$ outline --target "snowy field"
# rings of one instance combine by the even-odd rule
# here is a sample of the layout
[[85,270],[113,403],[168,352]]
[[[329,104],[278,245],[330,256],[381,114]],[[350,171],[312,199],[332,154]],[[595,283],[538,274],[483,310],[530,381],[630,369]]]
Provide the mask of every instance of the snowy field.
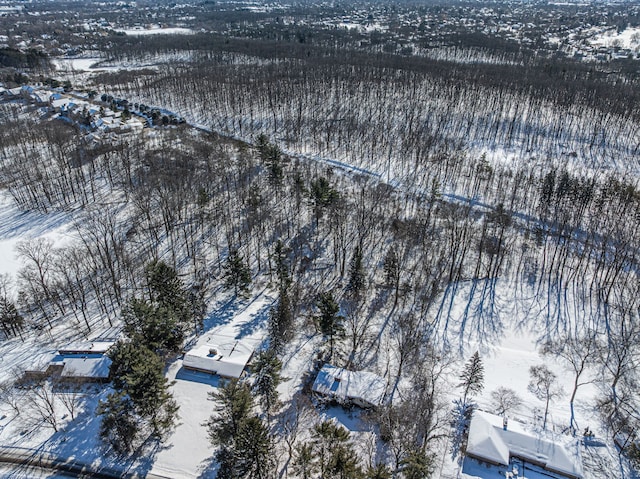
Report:
[[640,27],[629,27],[619,33],[614,29],[610,30],[604,33],[592,37],[590,41],[592,45],[596,46],[613,47],[617,47],[634,50],[635,49],[640,48]]

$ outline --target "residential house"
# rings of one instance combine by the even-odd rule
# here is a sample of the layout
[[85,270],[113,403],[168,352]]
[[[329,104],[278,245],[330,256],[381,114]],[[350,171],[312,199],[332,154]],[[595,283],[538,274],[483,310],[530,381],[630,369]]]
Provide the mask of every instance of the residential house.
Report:
[[387,386],[387,381],[382,377],[370,372],[362,371],[352,371],[334,366],[326,363],[319,372],[313,384],[312,388],[313,392],[342,404],[354,404],[364,408],[381,406],[384,403]]
[[[554,478],[560,477],[574,479],[581,479],[583,475],[579,441],[573,437],[567,441],[552,440],[542,435],[529,432],[523,429],[517,422],[509,421],[505,418],[481,411],[475,411],[470,423],[466,450],[466,457],[486,463],[499,466],[512,467],[515,463],[520,469],[519,475],[527,477],[525,469],[527,465],[544,470],[547,476]],[[568,439],[562,435],[559,439]]]
[[183,360],[183,367],[189,370],[203,372],[218,375],[225,378],[240,378],[253,355],[256,344],[256,341],[236,339],[230,336],[218,335],[208,337],[206,343],[195,347],[185,353]]

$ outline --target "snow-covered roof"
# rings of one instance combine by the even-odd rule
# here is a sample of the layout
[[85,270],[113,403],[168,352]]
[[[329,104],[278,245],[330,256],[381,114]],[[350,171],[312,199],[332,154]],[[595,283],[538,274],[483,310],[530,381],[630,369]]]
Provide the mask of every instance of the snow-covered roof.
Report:
[[333,366],[329,364],[325,364],[319,372],[315,380],[312,388],[314,392],[343,401],[351,401],[358,402],[364,405],[378,406],[383,403],[387,385],[387,381],[383,378],[373,373],[364,371],[351,371]]
[[60,377],[67,378],[81,378],[106,379],[109,377],[109,373],[112,362],[110,358],[104,356],[100,357],[88,357],[66,358],[64,360],[64,366]]
[[225,377],[234,378],[239,378],[253,354],[255,346],[253,342],[235,339],[229,336],[218,335],[207,338],[207,343],[193,348],[184,355],[183,364],[185,368],[207,372]]
[[498,416],[481,411],[475,411],[470,425],[466,451],[467,455],[496,464],[508,465],[510,457],[514,456],[539,465],[551,471],[575,478],[583,477],[581,457],[577,441],[572,441],[572,445],[563,445],[556,442],[532,435],[515,425],[511,424],[504,431],[503,424],[503,418]]
[[88,341],[84,342],[73,343],[58,349],[60,355],[87,354],[105,354],[115,343],[115,341],[94,341],[92,342]]

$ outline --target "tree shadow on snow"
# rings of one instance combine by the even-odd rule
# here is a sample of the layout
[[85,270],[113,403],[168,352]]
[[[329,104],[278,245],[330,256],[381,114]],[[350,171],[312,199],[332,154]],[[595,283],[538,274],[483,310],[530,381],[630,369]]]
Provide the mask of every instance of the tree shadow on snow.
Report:
[[176,375],[176,380],[181,380],[209,385],[217,388],[219,386],[220,376],[186,369],[182,366]]
[[201,463],[198,467],[198,473],[197,479],[214,479],[216,476],[220,465],[216,461],[214,455]]

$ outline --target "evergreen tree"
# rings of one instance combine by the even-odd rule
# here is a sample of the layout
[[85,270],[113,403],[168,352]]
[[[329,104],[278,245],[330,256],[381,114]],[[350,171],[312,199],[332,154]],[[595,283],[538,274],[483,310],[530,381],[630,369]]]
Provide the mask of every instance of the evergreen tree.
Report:
[[146,276],[150,299],[152,303],[156,303],[177,313],[182,322],[188,322],[190,313],[188,305],[188,297],[187,292],[175,269],[169,266],[162,261],[155,260],[148,264],[145,269]]
[[362,263],[362,251],[360,246],[356,246],[353,256],[351,259],[349,271],[349,281],[346,289],[353,297],[359,297],[365,286],[365,275]]
[[269,434],[268,429],[259,417],[254,416],[247,419],[242,425],[238,435],[235,439],[235,452],[236,462],[235,466],[237,470],[238,477],[250,479],[266,479],[271,476],[271,472],[274,467],[274,463],[272,453],[273,442]]
[[278,300],[276,307],[272,308],[269,313],[269,320],[268,325],[271,347],[276,351],[280,351],[283,346],[293,337],[293,317],[290,300],[287,288],[281,287]]
[[[119,342],[110,354],[112,360],[111,373],[115,392],[109,395],[106,401],[101,404],[98,410],[103,417],[103,424],[101,428],[101,434],[104,439],[111,443],[122,435],[134,442],[138,432],[146,432],[162,440],[173,427],[177,419],[178,407],[169,390],[171,384],[164,375],[164,363],[159,356],[144,346],[130,342]],[[122,416],[122,423],[114,426],[119,414]],[[116,432],[110,432],[115,426]],[[137,426],[135,434],[133,425]]]
[[463,389],[463,396],[462,400],[464,403],[469,395],[475,395],[481,392],[484,386],[484,367],[478,352],[476,351],[466,364],[462,372],[459,377],[460,383],[457,385]]
[[420,449],[416,449],[408,452],[408,453],[401,463],[401,467],[402,477],[405,479],[424,479],[429,477],[433,474],[435,461],[433,455],[429,454],[425,451]]
[[324,177],[319,177],[311,182],[310,189],[310,195],[313,203],[316,222],[317,225],[325,208],[326,208],[337,201],[339,197],[338,192],[332,188],[328,180]]
[[392,246],[388,251],[384,259],[384,265],[385,283],[388,288],[393,288],[394,292],[394,305],[396,305],[399,297],[400,281],[401,270],[400,266],[400,262],[397,250],[395,246]]
[[292,467],[292,472],[301,479],[311,479],[317,470],[318,466],[312,444],[305,444],[307,443],[296,446]]
[[338,314],[339,310],[339,306],[334,299],[331,291],[320,294],[316,303],[319,313],[315,318],[317,327],[321,334],[329,339],[330,350],[329,357],[330,361],[333,357],[335,339],[341,336],[344,331],[343,322],[343,317]]
[[252,367],[256,377],[253,388],[260,398],[260,404],[267,415],[269,421],[272,413],[279,405],[277,388],[283,379],[280,373],[282,367],[282,363],[276,355],[274,350],[270,349],[265,351],[260,352],[254,361]]
[[250,285],[252,280],[251,276],[251,272],[248,266],[240,255],[237,250],[231,250],[224,268],[225,287],[234,289],[234,294],[237,296],[240,292],[243,294],[248,294],[250,290]]
[[350,441],[350,434],[344,427],[335,425],[332,421],[328,420],[318,424],[313,428],[312,435],[312,443],[315,454],[318,460],[318,465],[320,469],[320,476],[324,478],[337,478],[344,479],[360,477],[362,473],[357,456]]
[[125,335],[133,341],[157,353],[162,354],[169,352],[178,352],[182,347],[186,332],[186,323],[182,322],[177,313],[171,308],[134,298],[122,309],[123,329]]
[[129,453],[132,449],[140,433],[141,421],[135,410],[132,400],[126,396],[126,392],[118,391],[108,395],[105,401],[100,402],[96,411],[101,418],[100,430],[99,433],[101,438],[111,445],[116,452],[120,454]]
[[271,454],[272,446],[272,441],[267,428],[258,417],[253,414],[253,399],[249,386],[236,380],[231,380],[223,385],[218,391],[209,395],[218,403],[217,409],[218,414],[211,417],[206,425],[211,443],[220,447],[216,456],[220,466],[217,477],[221,479],[237,478],[264,479],[270,476],[273,466],[273,462]]
[[393,476],[392,472],[386,464],[382,463],[378,463],[373,466],[369,466],[366,470],[364,475],[365,479],[389,479]]
[[280,290],[289,288],[291,282],[289,268],[287,261],[287,255],[284,244],[281,240],[278,240],[275,246],[273,255],[276,268],[276,274],[278,282],[278,286]]
[[7,337],[19,335],[22,340],[22,332],[25,323],[24,318],[18,311],[14,303],[6,298],[4,297],[0,297],[0,326]]
[[223,386],[218,388],[217,392],[210,392],[209,395],[211,399],[217,402],[218,406],[216,410],[219,414],[210,418],[206,425],[211,443],[215,446],[222,446],[232,444],[242,425],[251,416],[254,405],[254,401],[250,388],[246,383],[242,383],[235,379],[226,382]]

